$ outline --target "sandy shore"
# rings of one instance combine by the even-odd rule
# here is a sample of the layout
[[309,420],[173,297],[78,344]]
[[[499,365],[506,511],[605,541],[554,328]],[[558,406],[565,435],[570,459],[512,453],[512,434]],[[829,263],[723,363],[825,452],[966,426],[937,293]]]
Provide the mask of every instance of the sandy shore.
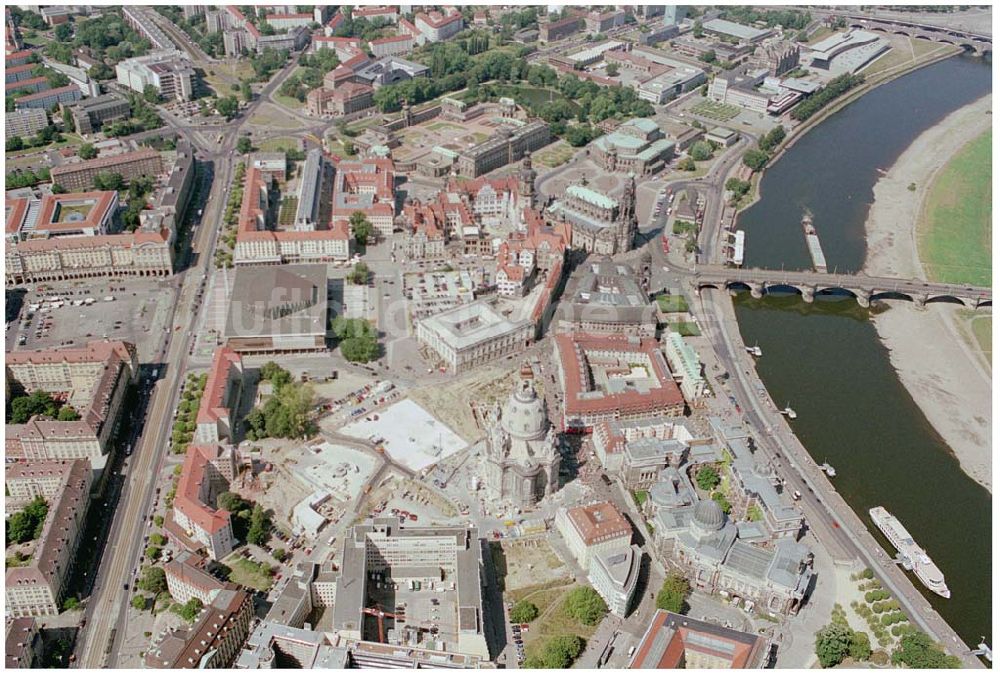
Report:
[[[977,354],[960,333],[957,306],[937,304],[921,311],[901,302],[892,302],[892,309],[874,318],[874,324],[902,381],[928,420],[952,449],[966,473],[991,491],[991,373],[983,358]],[[925,278],[916,245],[916,225],[927,188],[933,177],[961,147],[990,128],[991,97],[986,96],[950,115],[916,139],[874,187],[874,200],[866,225],[868,250],[864,272],[873,276]],[[917,185],[914,192],[907,188],[912,184]]]

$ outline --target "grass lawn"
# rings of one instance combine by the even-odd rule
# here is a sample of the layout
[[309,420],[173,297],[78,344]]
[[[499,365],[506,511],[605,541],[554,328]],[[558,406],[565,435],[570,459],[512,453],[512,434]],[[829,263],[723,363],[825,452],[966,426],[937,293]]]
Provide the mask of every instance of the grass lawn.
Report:
[[687,312],[689,308],[684,296],[676,295],[664,295],[657,296],[656,300],[661,310],[666,313],[671,312]]
[[218,95],[228,95],[232,93],[231,84],[244,79],[251,79],[255,76],[252,66],[248,60],[240,60],[233,63],[213,63],[205,72],[204,82]]
[[263,570],[261,564],[237,556],[224,563],[232,569],[229,579],[235,583],[262,591],[266,591],[271,588],[273,582],[272,577]]
[[565,596],[579,585],[574,583],[570,585],[538,592],[526,598],[539,607],[539,618],[531,622],[529,631],[523,634],[525,645],[525,654],[529,657],[550,638],[562,635],[578,635],[586,641],[596,632],[597,625],[587,626],[580,623],[570,616],[566,611],[564,605]]
[[299,148],[299,140],[293,137],[277,137],[265,140],[259,143],[259,149],[263,152],[278,152],[284,150]]
[[971,325],[971,329],[980,348],[988,360],[992,363],[992,320],[990,316],[980,316],[972,320]]
[[296,98],[279,94],[275,94],[274,99],[283,106],[296,110],[304,108],[305,104],[304,102],[300,101]]
[[992,134],[989,130],[959,150],[938,174],[927,192],[918,224],[917,236],[919,255],[931,280],[949,283],[963,283],[985,286],[991,285],[991,207],[992,191],[991,182],[991,146]]
[[692,322],[677,322],[669,324],[669,330],[680,333],[681,337],[692,337],[700,335],[700,331],[696,323]]
[[564,141],[561,140],[534,154],[532,159],[547,168],[553,168],[561,165],[569,161],[575,152],[574,148]]
[[445,130],[445,129],[462,131],[464,128],[458,125],[447,122],[437,122],[427,126],[428,129],[434,131]]
[[711,119],[722,122],[736,117],[740,112],[740,108],[734,105],[726,104],[706,100],[698,103],[691,108],[689,112]]
[[293,226],[298,203],[298,198],[294,196],[288,196],[282,200],[279,211],[278,220],[280,226]]
[[250,118],[250,123],[256,126],[263,127],[272,127],[282,129],[299,129],[303,124],[297,119],[289,116],[280,109],[272,105],[262,104],[256,113]]
[[911,62],[935,51],[951,49],[950,45],[932,42],[926,40],[908,39],[909,45],[894,46],[890,51],[880,56],[877,60],[861,71],[865,76],[871,76]]
[[816,31],[810,38],[808,41],[808,45],[813,45],[823,40],[832,35],[835,31],[831,28],[824,26]]

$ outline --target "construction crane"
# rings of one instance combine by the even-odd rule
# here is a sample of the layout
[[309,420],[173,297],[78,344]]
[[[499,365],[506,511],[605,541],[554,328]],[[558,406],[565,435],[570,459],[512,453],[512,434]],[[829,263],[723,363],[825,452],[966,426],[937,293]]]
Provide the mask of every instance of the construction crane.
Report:
[[362,612],[375,617],[377,621],[380,643],[385,643],[384,618],[387,617],[396,620],[403,618],[403,615],[398,615],[384,610],[379,607],[372,608],[363,608]]

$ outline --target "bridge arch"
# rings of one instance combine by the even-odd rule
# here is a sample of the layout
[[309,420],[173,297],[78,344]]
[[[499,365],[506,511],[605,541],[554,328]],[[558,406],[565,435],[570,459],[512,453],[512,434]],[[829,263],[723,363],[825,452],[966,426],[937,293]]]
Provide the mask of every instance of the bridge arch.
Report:
[[739,281],[732,281],[725,284],[725,289],[732,291],[752,291],[751,285],[745,282]]
[[781,283],[773,284],[764,283],[763,288],[764,292],[768,294],[775,293],[786,293],[791,294],[793,293],[801,295],[803,294],[802,289],[794,285]]
[[935,295],[927,298],[926,302],[927,304],[934,303],[942,303],[959,304],[965,307],[966,302],[957,296],[949,295]]
[[991,299],[989,300],[985,300],[977,302],[975,306],[978,310],[978,308],[992,307],[992,301]]
[[850,289],[838,286],[834,286],[832,287],[825,287],[821,288],[817,287],[815,294],[818,295],[828,296],[857,297],[857,293]]
[[913,302],[914,298],[908,294],[896,291],[880,291],[876,292],[873,292],[870,298],[871,301],[882,300],[903,300]]

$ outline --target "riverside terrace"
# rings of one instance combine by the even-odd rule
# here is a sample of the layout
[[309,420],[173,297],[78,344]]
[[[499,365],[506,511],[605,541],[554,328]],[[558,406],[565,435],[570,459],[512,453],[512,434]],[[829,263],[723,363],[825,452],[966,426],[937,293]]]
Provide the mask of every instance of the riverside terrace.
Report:
[[691,286],[699,292],[704,288],[724,288],[728,290],[749,289],[753,297],[760,298],[764,293],[790,290],[800,293],[806,302],[812,302],[817,294],[833,295],[846,293],[853,296],[862,307],[868,307],[871,301],[895,299],[912,301],[919,309],[929,302],[951,302],[976,309],[992,306],[992,289],[979,287],[911,280],[867,276],[863,274],[831,274],[814,272],[759,269],[740,269],[714,265],[698,265],[689,279]]

